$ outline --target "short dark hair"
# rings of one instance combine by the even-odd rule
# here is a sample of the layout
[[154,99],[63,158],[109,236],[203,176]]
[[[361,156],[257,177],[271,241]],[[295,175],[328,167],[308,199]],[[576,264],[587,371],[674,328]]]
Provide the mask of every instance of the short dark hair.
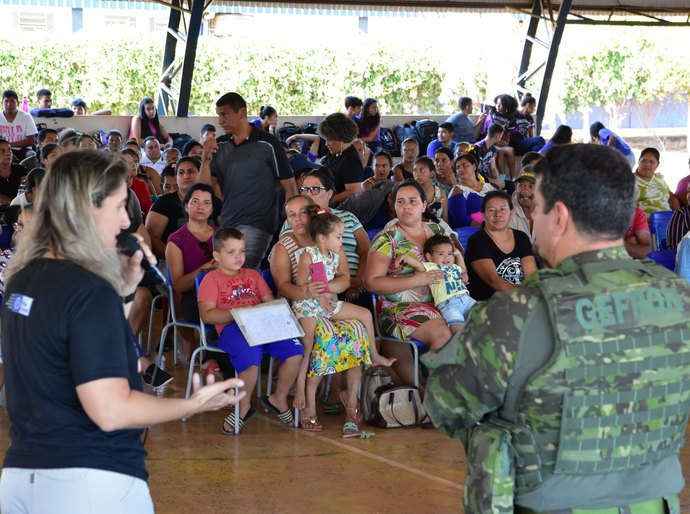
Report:
[[329,210],[323,208],[317,205],[311,205],[307,207],[307,212],[310,218],[309,231],[310,235],[315,243],[317,240],[317,236],[320,235],[327,236],[332,233],[337,225],[344,225],[343,221]]
[[462,110],[464,109],[473,103],[472,99],[469,97],[465,96],[461,96],[459,99],[458,104],[459,109]]
[[488,126],[487,135],[488,137],[492,137],[505,131],[505,128],[501,125],[497,123],[491,123],[489,127]]
[[226,241],[231,239],[240,241],[245,239],[244,234],[238,229],[234,227],[223,227],[213,234],[213,247],[214,251],[219,252],[221,251],[223,246]]
[[2,94],[2,99],[9,98],[14,98],[18,103],[19,99],[17,93],[13,90],[5,90]]
[[260,108],[260,112],[259,117],[262,119],[272,116],[277,115],[277,112],[275,108],[271,106],[263,106]]
[[331,171],[328,167],[324,166],[320,166],[319,168],[312,170],[305,175],[305,177],[313,177],[318,178],[324,188],[325,186],[327,190],[334,190],[334,177]]
[[386,158],[391,166],[392,168],[393,163],[392,156],[388,152],[384,150],[381,150],[377,152],[373,156],[375,160],[378,157],[382,157]]
[[447,122],[443,122],[439,124],[439,128],[445,129],[446,130],[452,133],[454,132],[454,125],[451,123]]
[[112,129],[107,132],[107,138],[108,138],[113,135],[117,135],[121,137],[119,138],[122,138],[122,134],[119,130],[113,129]]
[[626,159],[618,152],[607,147],[581,144],[553,146],[534,166],[535,175],[540,178],[539,191],[544,200],[543,212],[548,213],[558,201],[562,202],[570,212],[576,227],[581,233],[600,239],[611,240],[622,238],[628,229],[635,210],[635,178]]
[[245,101],[242,96],[235,92],[228,92],[220,97],[216,102],[216,107],[220,107],[227,106],[235,112],[239,112],[242,108],[246,109],[247,105]]
[[436,151],[434,155],[434,157],[439,154],[439,153],[444,154],[453,162],[454,156],[453,152],[448,148],[446,147],[439,147]]
[[200,134],[204,134],[207,132],[217,132],[216,127],[212,124],[208,123],[203,125],[202,126],[200,130]]
[[497,198],[506,200],[508,204],[511,211],[513,210],[513,205],[511,195],[507,192],[503,190],[488,191],[482,200],[481,208],[481,212],[484,213],[486,209],[486,206],[490,200]]
[[27,174],[26,181],[26,190],[30,192],[36,187],[37,187],[45,176],[46,170],[43,168],[37,167],[39,168],[34,168]]
[[318,132],[320,136],[329,141],[336,141],[346,143],[352,143],[358,136],[359,132],[359,128],[355,122],[342,113],[334,113],[325,117],[318,127]]
[[74,107],[81,107],[85,109],[87,109],[87,105],[85,101],[83,99],[79,98],[75,98],[71,103],[71,106]]
[[656,162],[660,162],[660,153],[656,148],[650,147],[646,147],[648,148],[643,149],[640,154],[640,158],[646,154],[651,154],[658,161]]
[[433,159],[430,158],[426,156],[421,156],[414,160],[414,165],[420,164],[428,168],[433,172],[437,171],[436,170],[435,164],[433,160]]
[[36,92],[37,99],[39,99],[45,96],[52,96],[52,92],[49,90],[45,88],[41,88]]
[[41,165],[41,160],[52,153],[56,148],[61,148],[58,144],[52,143],[48,143],[38,150],[37,157],[39,165]]
[[209,193],[212,200],[214,196],[213,187],[205,183],[197,182],[191,186],[187,191],[184,197],[183,201],[183,205],[187,205],[191,199],[193,194],[197,191],[201,191]]
[[522,165],[523,167],[534,163],[543,157],[542,153],[530,151],[525,154],[522,159]]
[[176,167],[179,167],[180,165],[188,162],[192,164],[196,167],[197,171],[199,171],[201,166],[201,163],[199,159],[193,156],[182,156],[176,163]]
[[363,102],[359,97],[353,96],[346,96],[345,99],[345,106],[346,108],[355,107],[361,107],[363,106]]
[[599,138],[599,131],[605,128],[604,124],[598,121],[593,123],[590,126],[590,136],[594,138],[594,137]]
[[198,146],[203,148],[200,142],[193,139],[187,142],[184,146],[182,150],[182,154],[183,156],[187,156],[191,150],[197,146]]
[[82,133],[76,138],[75,145],[78,147],[83,140],[89,139],[98,145],[96,141],[91,135]]
[[454,247],[453,243],[449,237],[443,234],[435,234],[428,238],[424,245],[423,250],[424,254],[430,253],[429,254],[433,253],[434,249],[438,246],[446,244]]
[[40,130],[37,135],[37,138],[38,142],[43,142],[48,134],[55,134],[57,137],[58,133],[57,130],[50,128],[47,128]]
[[525,93],[520,103],[521,108],[531,104],[536,104],[536,98],[534,97],[529,93]]
[[176,177],[177,173],[176,170],[176,166],[179,165],[179,162],[174,165],[167,165],[163,170],[161,173],[161,179],[164,180],[166,176],[167,177]]
[[145,146],[149,141],[154,140],[157,142],[158,142],[158,140],[156,136],[154,136],[150,135],[152,136],[147,136],[143,141],[142,147],[146,147]]

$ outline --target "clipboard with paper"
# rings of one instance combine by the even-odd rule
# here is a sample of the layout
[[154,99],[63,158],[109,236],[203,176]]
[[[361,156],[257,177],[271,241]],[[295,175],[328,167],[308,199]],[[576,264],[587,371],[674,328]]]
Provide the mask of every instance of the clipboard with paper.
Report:
[[288,339],[303,337],[304,332],[288,303],[284,298],[249,307],[244,307],[231,309],[231,313],[236,323],[250,346],[255,346]]

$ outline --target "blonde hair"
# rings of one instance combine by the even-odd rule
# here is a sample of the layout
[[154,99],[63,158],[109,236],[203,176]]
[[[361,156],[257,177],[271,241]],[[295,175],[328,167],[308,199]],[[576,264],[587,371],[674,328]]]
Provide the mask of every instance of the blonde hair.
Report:
[[23,236],[6,272],[8,278],[35,260],[49,253],[58,258],[68,260],[106,280],[121,294],[123,283],[120,261],[116,253],[104,245],[94,218],[93,209],[101,207],[105,199],[125,183],[128,168],[120,155],[92,150],[81,150],[63,154],[55,160],[43,180],[34,204],[34,218],[28,230]]

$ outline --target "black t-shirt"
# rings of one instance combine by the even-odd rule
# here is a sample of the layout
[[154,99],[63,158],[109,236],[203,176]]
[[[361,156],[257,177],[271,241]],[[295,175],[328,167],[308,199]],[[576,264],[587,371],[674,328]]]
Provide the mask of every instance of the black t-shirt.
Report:
[[236,145],[231,137],[225,136],[218,138],[218,149],[211,162],[211,173],[217,180],[223,194],[221,217],[222,226],[231,226],[248,225],[272,234],[277,228],[276,212],[278,195],[276,190],[280,181],[293,178],[293,174],[284,148],[275,137],[267,132],[252,125],[252,130],[248,138]]
[[512,229],[515,240],[514,250],[508,254],[503,253],[496,245],[483,228],[468,238],[465,260],[468,269],[469,281],[468,287],[471,297],[476,300],[487,300],[494,294],[495,290],[485,283],[474,270],[471,263],[481,259],[490,259],[494,262],[498,275],[503,279],[514,284],[520,284],[524,279],[524,272],[520,258],[533,255],[532,247],[528,236],[523,232]]
[[[149,211],[155,212],[167,218],[168,221],[163,234],[162,241],[165,243],[170,235],[185,225],[188,221],[188,215],[184,208],[177,192],[160,195]],[[212,225],[217,225],[221,211],[222,203],[220,199],[214,195],[213,198],[213,209],[211,217],[208,222]]]
[[346,184],[361,183],[364,179],[363,166],[356,148],[351,144],[341,155],[335,156],[329,153],[323,160],[323,165],[327,166],[331,171],[334,177],[334,184],[335,194],[343,193]]
[[0,194],[13,198],[17,196],[18,191],[21,184],[21,179],[27,174],[26,167],[12,163],[10,175],[6,178],[0,176]]
[[6,286],[2,311],[3,334],[2,343],[11,443],[4,460],[4,467],[36,469],[82,467],[116,472],[147,480],[144,462],[146,454],[140,440],[141,430],[119,430],[104,433],[85,413],[76,391],[77,386],[104,378],[126,378],[132,390],[142,390],[142,381],[137,372],[137,358],[130,330],[122,308],[122,299],[105,280],[68,261],[51,259],[37,259],[10,278]]

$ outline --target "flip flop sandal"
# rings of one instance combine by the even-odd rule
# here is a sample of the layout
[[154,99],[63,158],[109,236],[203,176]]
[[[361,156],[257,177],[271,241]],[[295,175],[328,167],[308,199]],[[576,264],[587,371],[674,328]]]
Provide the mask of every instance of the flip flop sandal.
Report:
[[[221,432],[225,435],[239,435],[239,433],[246,422],[256,415],[256,410],[251,406],[244,418],[240,418],[238,422],[239,430],[236,434],[234,431],[235,423],[235,414],[234,410],[226,417],[221,425]],[[231,430],[227,430],[225,427],[226,424],[231,427]]]
[[276,415],[281,422],[286,425],[294,425],[294,417],[292,411],[289,409],[281,413],[270,401],[268,396],[262,396],[261,401],[266,410],[271,412]]
[[318,422],[317,416],[309,416],[301,421],[300,426],[302,429],[308,432],[320,432],[323,430],[323,426]]
[[342,434],[342,438],[356,438],[360,437],[360,431],[358,425],[353,422],[349,421],[344,424]]
[[339,396],[346,413],[346,420],[350,421],[354,423],[358,426],[362,425],[364,421],[362,416],[356,406],[354,409],[348,409],[347,404],[347,399],[345,391],[341,391]]

